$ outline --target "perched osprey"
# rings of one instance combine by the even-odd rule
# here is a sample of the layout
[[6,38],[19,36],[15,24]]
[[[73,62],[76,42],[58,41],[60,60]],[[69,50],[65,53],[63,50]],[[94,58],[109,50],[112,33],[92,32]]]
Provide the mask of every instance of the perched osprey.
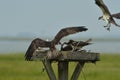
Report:
[[82,47],[83,49],[83,47],[91,44],[93,43],[89,43],[93,40],[91,39],[89,39],[85,41],[76,41],[74,44],[73,42],[74,50],[75,51],[81,50]]
[[[92,44],[89,42],[93,40],[91,39],[89,39],[85,41],[79,41],[69,40],[69,42],[64,42],[61,47],[61,51],[77,51],[81,49],[82,47]],[[68,46],[63,47],[64,45],[65,44]]]
[[115,25],[116,26],[120,27],[120,25],[117,24],[113,18],[113,17],[119,19],[120,19],[120,13],[118,13],[111,15],[111,13],[110,13],[108,8],[107,7],[104,3],[103,0],[95,0],[96,5],[98,5],[98,8],[99,6],[103,13],[103,16],[99,17],[99,21],[101,19],[105,21],[106,21],[107,25],[103,27],[107,27],[107,30],[110,30],[111,23]]
[[[69,42],[65,42],[62,44],[61,45],[61,51],[73,51],[73,47],[72,44],[74,41],[73,40],[69,40]],[[65,46],[64,47],[64,45],[65,45]]]
[[86,26],[77,26],[75,27],[69,27],[61,29],[57,34],[52,41],[46,41],[39,38],[37,38],[33,40],[28,48],[28,49],[25,55],[25,60],[31,60],[31,58],[33,55],[34,51],[40,47],[43,48],[49,48],[51,52],[51,53],[55,54],[57,53],[55,53],[56,49],[55,45],[59,44],[61,39],[66,36],[71,35],[69,34],[74,34],[80,32],[88,30],[88,29],[84,27]]

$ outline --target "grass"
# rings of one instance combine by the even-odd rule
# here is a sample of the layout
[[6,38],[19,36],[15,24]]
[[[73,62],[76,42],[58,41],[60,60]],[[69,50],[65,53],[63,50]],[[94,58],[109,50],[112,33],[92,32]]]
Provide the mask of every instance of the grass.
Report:
[[[49,80],[49,79],[46,72],[42,72],[43,66],[43,64],[39,61],[35,61],[29,62],[24,60],[24,54],[0,54],[0,80]],[[120,58],[120,54],[101,54],[101,61],[97,62],[96,65],[91,63],[86,63],[83,69],[83,73],[80,74],[82,75],[80,75],[78,80],[84,80],[84,76],[85,74],[86,79],[89,80],[120,80],[120,63],[119,65]],[[70,75],[72,74],[74,67],[75,64],[76,66],[76,63],[70,63],[69,74]],[[53,63],[52,65],[54,66],[55,72],[57,75],[57,63]],[[83,74],[84,72],[84,75]]]

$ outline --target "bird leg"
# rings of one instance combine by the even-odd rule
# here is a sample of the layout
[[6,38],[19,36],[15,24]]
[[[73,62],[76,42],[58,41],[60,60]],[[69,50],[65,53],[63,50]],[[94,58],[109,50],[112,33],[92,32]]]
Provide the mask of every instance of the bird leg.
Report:
[[111,24],[109,23],[105,26],[103,27],[106,27],[107,30],[110,31],[110,28]]
[[110,28],[108,26],[107,30],[110,31]]

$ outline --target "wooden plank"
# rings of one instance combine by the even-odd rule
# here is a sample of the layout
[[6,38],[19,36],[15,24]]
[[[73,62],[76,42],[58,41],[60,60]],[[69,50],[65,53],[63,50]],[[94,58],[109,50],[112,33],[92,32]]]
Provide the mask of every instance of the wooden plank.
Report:
[[45,60],[43,61],[42,61],[46,70],[50,80],[57,80],[55,74],[51,65],[51,62],[49,60]]
[[78,80],[78,78],[80,74],[85,63],[86,62],[78,62],[76,67],[74,71],[70,80]]
[[63,61],[59,61],[58,64],[58,80],[68,80],[68,61],[64,61],[63,63]]
[[[80,60],[85,61],[92,61],[90,62],[95,61],[99,61],[100,59],[100,54],[99,53],[89,52],[88,52],[84,50],[80,51],[76,51],[74,52],[66,51],[58,51],[59,56],[55,58],[55,57],[48,58],[48,60],[55,61],[69,61],[67,60],[72,61],[82,61]],[[32,59],[35,60],[43,60],[47,55],[47,51],[43,52],[41,52],[35,53],[37,54],[33,56]]]

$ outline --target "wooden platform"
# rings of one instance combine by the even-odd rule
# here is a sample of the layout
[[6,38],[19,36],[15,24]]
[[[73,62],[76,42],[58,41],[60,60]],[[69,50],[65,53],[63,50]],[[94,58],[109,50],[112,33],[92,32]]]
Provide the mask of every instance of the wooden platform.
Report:
[[[80,60],[85,61],[99,61],[100,59],[100,54],[98,53],[90,52],[84,51],[86,50],[83,50],[74,52],[68,51],[61,51],[56,54],[60,55],[58,57],[54,57],[48,58],[47,59],[51,61],[69,61],[67,60],[72,61],[82,61]],[[43,60],[47,55],[47,50],[43,51],[41,51],[34,53],[34,57],[33,55],[32,60]]]
[[[34,54],[32,58],[32,60],[38,60],[42,61],[47,72],[50,79],[51,80],[68,80],[68,75],[69,77],[68,72],[69,62],[76,62],[77,64],[77,66],[76,66],[74,71],[72,75],[70,80],[77,80],[81,71],[83,67],[86,62],[90,62],[95,63],[95,62],[100,60],[100,55],[99,53],[89,52],[88,52],[84,50],[74,52],[68,51],[58,51],[57,55],[58,53],[58,56],[57,57],[53,57],[49,58],[46,59],[46,57],[48,53],[48,51],[46,50],[44,51],[39,51],[35,53]],[[51,65],[52,63],[52,61],[57,61],[58,63],[58,78],[56,78],[56,76]]]

